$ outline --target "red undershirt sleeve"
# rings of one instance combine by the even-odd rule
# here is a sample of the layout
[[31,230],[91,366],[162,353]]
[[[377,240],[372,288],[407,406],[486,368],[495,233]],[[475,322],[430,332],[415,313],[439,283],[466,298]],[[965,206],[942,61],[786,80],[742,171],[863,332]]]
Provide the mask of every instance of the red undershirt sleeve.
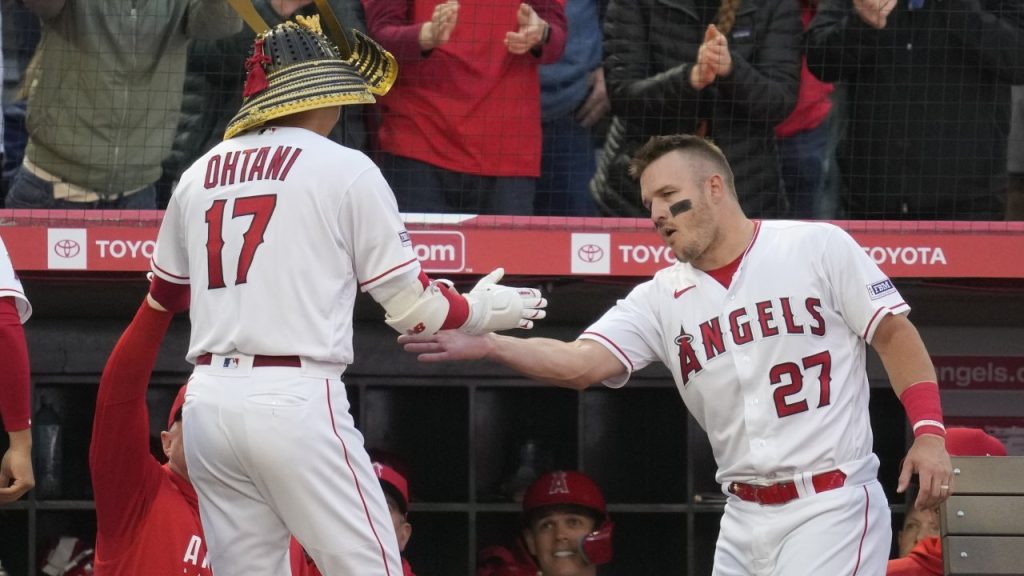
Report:
[[28,353],[24,332],[13,296],[0,298],[0,364],[0,415],[5,430],[13,432],[29,428],[30,418],[30,373]]
[[164,475],[161,465],[149,452],[149,417],[146,402],[146,392],[162,341],[173,317],[171,313],[156,311],[144,302],[116,345],[106,364],[99,387],[90,450],[90,470],[94,489],[98,530],[98,546],[104,546],[103,555],[112,557],[131,544],[137,524],[147,513]]

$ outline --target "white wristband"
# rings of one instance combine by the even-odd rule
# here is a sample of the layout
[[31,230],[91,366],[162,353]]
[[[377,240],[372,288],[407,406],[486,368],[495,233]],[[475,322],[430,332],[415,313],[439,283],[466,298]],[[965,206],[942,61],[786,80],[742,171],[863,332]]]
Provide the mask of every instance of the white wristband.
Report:
[[931,426],[939,428],[945,431],[944,423],[934,420],[921,420],[913,424],[913,430],[916,432],[920,427],[927,426]]

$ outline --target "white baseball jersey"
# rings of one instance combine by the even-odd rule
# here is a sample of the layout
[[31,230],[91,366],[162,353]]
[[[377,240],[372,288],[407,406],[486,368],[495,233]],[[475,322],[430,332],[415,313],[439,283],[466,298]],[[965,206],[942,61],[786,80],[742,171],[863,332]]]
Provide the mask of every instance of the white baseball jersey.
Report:
[[15,272],[5,245],[0,236],[0,298],[7,297],[13,297],[19,314],[20,320],[23,324],[28,320],[32,312],[31,304],[26,297],[21,283]]
[[865,348],[883,316],[910,311],[893,284],[847,233],[831,224],[784,221],[757,221],[755,232],[728,289],[706,273],[682,262],[657,272],[653,279],[641,284],[580,336],[602,343],[625,364],[627,375],[604,384],[614,387],[625,385],[630,373],[658,359],[669,368],[688,409],[708,434],[718,466],[718,482],[772,483],[791,479],[794,474],[823,472],[856,461],[875,468],[867,476],[877,475],[868,410],[869,386],[865,368]]
[[252,355],[297,355],[324,362],[351,364],[352,314],[357,287],[366,291],[405,274],[415,279],[420,269],[391,190],[375,165],[363,153],[341,146],[308,130],[289,127],[263,128],[221,143],[187,169],[172,197],[162,223],[152,263],[153,272],[171,283],[191,283],[191,336],[188,359],[207,352],[221,354],[235,351]]

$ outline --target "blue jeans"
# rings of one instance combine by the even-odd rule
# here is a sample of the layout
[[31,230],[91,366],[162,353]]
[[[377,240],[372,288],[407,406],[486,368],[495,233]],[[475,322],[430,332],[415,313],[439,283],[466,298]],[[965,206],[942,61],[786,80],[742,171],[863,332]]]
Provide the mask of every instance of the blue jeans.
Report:
[[598,210],[589,190],[589,184],[596,170],[596,152],[591,129],[582,126],[572,114],[561,118],[546,120],[542,123],[543,137],[542,167],[534,204],[535,214],[545,216],[598,216]]
[[831,118],[827,118],[818,127],[778,140],[781,174],[790,206],[790,215],[794,218],[804,219],[819,218],[832,218],[836,204],[833,187],[829,186],[830,172],[837,169],[835,158],[835,147],[830,138]]
[[157,210],[155,188],[152,184],[135,193],[126,196],[118,195],[96,202],[75,202],[53,199],[53,184],[40,178],[22,167],[14,175],[5,202],[5,207],[11,209],[94,209]]
[[406,213],[453,213],[507,215],[532,215],[536,180],[528,177],[499,177],[468,174],[448,170],[410,158],[383,153],[380,156],[380,168],[395,194],[400,211]]

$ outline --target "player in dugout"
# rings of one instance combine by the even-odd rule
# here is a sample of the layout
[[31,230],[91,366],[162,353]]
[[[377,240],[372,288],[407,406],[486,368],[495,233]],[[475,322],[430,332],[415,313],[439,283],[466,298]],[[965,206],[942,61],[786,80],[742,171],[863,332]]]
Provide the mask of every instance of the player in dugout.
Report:
[[[94,572],[96,576],[212,576],[200,519],[196,493],[189,479],[183,444],[182,407],[187,386],[180,388],[171,406],[166,429],[159,434],[167,464],[162,464],[149,452],[149,415],[146,400],[147,388],[164,338],[174,315],[148,296],[109,356],[99,386],[89,457],[97,520],[97,533]],[[307,576],[297,570],[293,576]]]
[[599,382],[614,389],[626,385],[632,373],[658,360],[669,369],[687,408],[708,435],[718,468],[716,478],[727,498],[714,558],[713,576],[819,576],[823,574],[883,574],[891,546],[891,517],[885,494],[877,478],[879,461],[873,451],[865,345],[875,348],[912,425],[915,438],[903,462],[897,490],[904,493],[914,473],[921,479],[916,506],[933,507],[947,499],[952,489],[952,468],[944,443],[945,430],[935,371],[921,337],[906,316],[910,309],[895,286],[848,233],[831,223],[749,219],[740,207],[729,162],[715,144],[691,134],[654,137],[633,157],[632,168],[656,231],[678,261],[631,291],[574,341],[494,335],[476,336],[444,331],[432,336],[403,335],[398,340],[425,362],[488,359],[534,379],[580,391]]
[[[898,534],[899,557],[888,562],[886,576],[942,576],[944,571],[940,531],[939,510],[937,506],[927,508],[909,507],[906,513],[902,530]],[[952,456],[1007,456],[1007,450],[1000,440],[980,429],[960,427],[951,427],[947,429],[945,442],[948,453]]]
[[613,556],[612,539],[614,525],[608,516],[605,499],[599,487],[590,477],[578,471],[556,470],[545,473],[532,482],[524,494],[522,509],[522,531],[518,540],[520,557],[503,546],[490,546],[480,551],[481,564],[476,576],[596,576],[599,566],[610,562]]

